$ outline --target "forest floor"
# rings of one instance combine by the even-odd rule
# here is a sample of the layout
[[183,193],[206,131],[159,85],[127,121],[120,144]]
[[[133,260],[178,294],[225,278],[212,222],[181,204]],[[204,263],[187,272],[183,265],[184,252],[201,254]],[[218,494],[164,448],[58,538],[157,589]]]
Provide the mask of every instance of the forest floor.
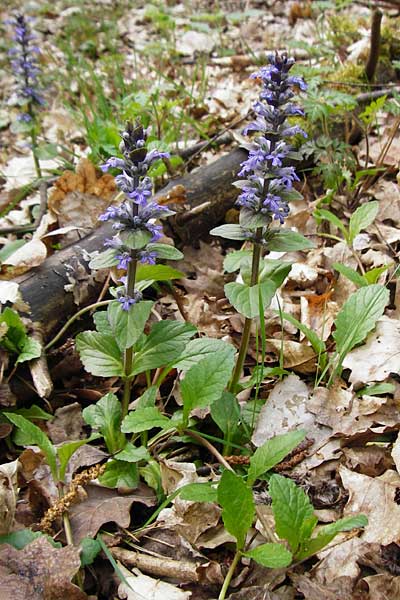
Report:
[[[400,599],[400,298],[397,268],[400,237],[400,2],[297,1],[142,2],[131,0],[66,1],[33,0],[25,5],[13,0],[0,10],[0,323],[0,600],[78,599],[235,600],[392,600]],[[246,244],[206,234],[201,226],[190,245],[174,234],[173,217],[164,241],[182,252],[184,257],[158,271],[141,271],[144,293],[153,303],[138,357],[161,321],[179,323],[194,356],[179,352],[136,373],[131,391],[129,443],[121,432],[122,379],[117,371],[91,367],[75,344],[75,336],[93,327],[92,311],[73,316],[95,299],[104,305],[122,273],[115,268],[95,270],[71,268],[63,294],[56,298],[62,319],[50,313],[47,322],[37,323],[21,290],[28,276],[33,281],[69,247],[78,255],[118,190],[113,176],[99,169],[109,156],[119,156],[120,133],[127,118],[151,127],[150,144],[172,156],[151,168],[158,192],[169,183],[170,194],[160,192],[163,204],[179,211],[192,210],[182,182],[216,162],[246,141],[243,132],[260,90],[259,80],[250,77],[276,49],[296,58],[293,74],[303,77],[309,87],[296,98],[306,112],[301,124],[309,137],[297,141],[300,157],[296,187],[303,197],[292,203],[283,228],[302,234],[309,244],[269,251],[264,268],[267,274],[284,273],[261,317],[254,317],[243,373],[235,395],[225,392],[224,369],[240,346],[245,318],[226,297],[225,284],[246,279],[245,263],[229,261],[230,251],[246,251]],[[35,152],[41,169],[38,177],[28,131],[17,117],[14,77],[7,52],[12,45],[12,26],[5,21],[25,9],[39,49],[40,84],[45,103],[38,112]],[[188,405],[193,376],[203,377],[204,401],[197,387],[184,428],[178,422]],[[222,221],[208,223],[210,228],[239,222],[234,194]],[[213,199],[212,179],[205,181],[200,209]],[[61,336],[53,339],[69,318],[72,322]],[[215,364],[222,379],[210,382]],[[170,351],[162,339],[161,355]]]

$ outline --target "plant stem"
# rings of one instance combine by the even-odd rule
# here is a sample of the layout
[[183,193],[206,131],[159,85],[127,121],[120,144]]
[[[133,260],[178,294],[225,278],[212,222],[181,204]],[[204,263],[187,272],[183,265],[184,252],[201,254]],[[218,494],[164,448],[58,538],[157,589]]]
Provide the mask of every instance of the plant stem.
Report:
[[241,557],[241,551],[237,550],[234,557],[230,567],[225,578],[224,582],[217,600],[225,600],[226,595],[235,570],[238,563]]
[[[254,320],[246,317],[242,335],[238,358],[236,363],[234,372],[230,383],[228,389],[229,392],[234,393],[240,378],[247,352],[250,336],[251,325]],[[254,243],[253,250],[252,263],[251,280],[250,285],[253,286],[258,283],[260,259],[261,259],[261,240],[263,231],[263,227],[256,230],[256,239]]]
[[72,316],[61,329],[51,341],[45,346],[44,350],[49,350],[63,335],[73,322],[87,312],[88,312],[99,307],[108,305],[112,300],[104,300],[106,301],[97,302],[87,306],[83,308]]
[[[122,419],[127,415],[129,406],[132,378],[129,376],[132,370],[133,360],[133,347],[125,349],[124,358],[124,370],[125,374],[123,395],[122,402]],[[135,289],[135,283],[137,264],[136,252],[131,251],[132,260],[129,262],[127,276],[127,295],[133,298]]]
[[233,468],[231,466],[213,445],[209,441],[205,439],[199,434],[189,429],[183,429],[183,433],[191,437],[201,444],[217,459],[219,463],[227,469],[233,472]]

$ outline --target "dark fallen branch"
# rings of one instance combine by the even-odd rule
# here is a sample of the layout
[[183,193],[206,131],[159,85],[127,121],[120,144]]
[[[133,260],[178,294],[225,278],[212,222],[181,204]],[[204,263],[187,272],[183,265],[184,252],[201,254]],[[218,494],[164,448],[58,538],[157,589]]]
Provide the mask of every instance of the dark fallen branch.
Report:
[[[32,320],[41,322],[45,337],[61,326],[67,317],[76,312],[77,308],[73,292],[64,290],[66,285],[75,286],[75,296],[79,296],[79,305],[95,301],[103,283],[94,279],[88,266],[88,253],[102,249],[104,239],[112,235],[111,225],[106,223],[88,235],[50,257],[39,267],[18,279],[23,299],[30,304]],[[169,219],[165,227],[166,234],[174,238],[177,245],[191,244],[208,234],[210,228],[222,221],[227,210],[232,207],[238,191],[232,184],[236,179],[240,164],[247,156],[244,150],[236,149],[216,161],[170,183],[156,194],[157,198],[168,198],[168,193],[174,198],[174,188],[180,190],[180,201],[169,205],[178,213]]]

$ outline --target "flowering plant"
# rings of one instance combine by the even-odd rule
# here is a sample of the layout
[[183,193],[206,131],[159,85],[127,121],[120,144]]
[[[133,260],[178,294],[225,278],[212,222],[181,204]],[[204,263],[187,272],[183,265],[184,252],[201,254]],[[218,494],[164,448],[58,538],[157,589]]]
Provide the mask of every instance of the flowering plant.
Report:
[[31,31],[29,24],[30,19],[21,14],[17,14],[6,22],[14,28],[13,40],[16,44],[8,51],[11,58],[11,64],[16,81],[15,94],[15,103],[22,107],[23,111],[18,115],[17,119],[24,129],[29,131],[32,139],[32,148],[37,176],[41,177],[40,166],[36,151],[37,149],[37,120],[36,115],[37,109],[45,104],[39,84],[38,79],[40,72],[38,57],[40,53],[39,47],[32,43],[37,38]]
[[[288,117],[304,115],[302,109],[291,101],[295,94],[294,87],[305,91],[307,87],[301,77],[289,75],[295,59],[277,53],[269,57],[269,64],[251,76],[262,81],[263,88],[257,102],[252,106],[257,118],[243,130],[246,135],[253,132],[257,134],[252,142],[244,145],[249,152],[247,160],[242,163],[239,176],[247,177],[234,183],[241,190],[236,203],[241,207],[238,225],[224,225],[213,229],[211,233],[225,238],[253,242],[253,251],[241,250],[237,255],[237,260],[231,256],[228,270],[233,271],[241,269],[244,283],[232,282],[225,285],[225,292],[232,305],[246,317],[239,357],[229,391],[234,391],[242,369],[247,349],[250,333],[251,319],[261,314],[259,306],[266,307],[290,270],[290,264],[277,261],[265,261],[260,270],[263,249],[280,251],[304,249],[313,246],[298,233],[269,227],[276,221],[282,225],[289,212],[289,201],[299,199],[303,196],[292,185],[299,180],[294,167],[286,164],[289,159],[299,158],[287,139],[297,134],[306,136],[305,132],[297,125],[288,124]],[[250,265],[251,276],[247,277]]]

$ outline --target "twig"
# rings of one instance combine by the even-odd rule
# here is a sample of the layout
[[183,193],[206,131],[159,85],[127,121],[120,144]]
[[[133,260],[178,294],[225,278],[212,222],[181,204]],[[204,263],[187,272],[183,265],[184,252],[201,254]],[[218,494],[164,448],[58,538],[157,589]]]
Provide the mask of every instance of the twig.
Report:
[[191,437],[208,449],[211,454],[217,459],[220,464],[230,471],[234,472],[234,470],[231,466],[215,447],[207,440],[200,435],[193,431],[188,429],[184,429],[183,433]]
[[372,18],[370,40],[370,49],[368,58],[367,63],[365,69],[366,76],[369,82],[372,82],[374,78],[379,58],[380,47],[381,39],[381,24],[383,13],[379,9],[375,9],[372,14]]

